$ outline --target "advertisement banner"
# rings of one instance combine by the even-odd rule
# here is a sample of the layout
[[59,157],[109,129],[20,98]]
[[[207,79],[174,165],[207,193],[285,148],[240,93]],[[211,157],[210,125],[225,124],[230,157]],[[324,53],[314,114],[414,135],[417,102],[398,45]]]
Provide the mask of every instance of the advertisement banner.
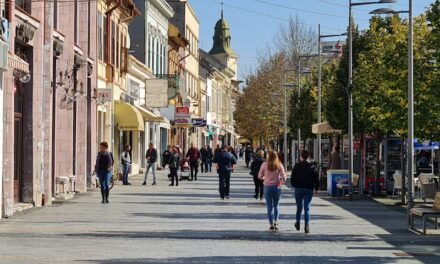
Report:
[[195,118],[193,119],[192,120],[192,126],[195,127],[206,127],[207,125],[207,120],[206,120],[202,118]]
[[145,101],[146,107],[154,108],[158,108],[167,107],[168,105],[168,80],[166,79],[148,79],[147,81],[146,79],[145,96]]
[[97,89],[96,95],[96,99],[97,103],[101,103],[100,104],[108,102],[112,102],[113,97],[112,94],[112,89],[109,89],[105,88],[103,89]]
[[176,107],[175,118],[175,126],[178,127],[190,127],[192,126],[190,110],[189,111],[189,107]]

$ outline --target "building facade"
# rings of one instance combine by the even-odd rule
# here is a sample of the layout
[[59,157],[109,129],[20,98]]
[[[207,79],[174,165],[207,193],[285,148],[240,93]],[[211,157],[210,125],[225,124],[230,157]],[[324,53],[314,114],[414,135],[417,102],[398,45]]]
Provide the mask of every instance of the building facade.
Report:
[[3,145],[3,163],[2,174],[3,191],[2,200],[3,216],[9,216],[24,206],[41,206],[51,204],[55,197],[62,197],[68,192],[84,192],[89,184],[96,151],[96,142],[91,141],[95,136],[95,115],[94,90],[96,86],[95,62],[96,52],[96,42],[94,37],[96,33],[96,3],[92,1],[53,2],[23,1],[7,1],[2,8],[3,26],[8,32],[8,64],[7,71],[3,73],[3,116],[4,132],[2,137]]
[[206,115],[208,127],[206,133],[207,137],[206,142],[211,141],[212,146],[221,145],[228,145],[235,146],[238,139],[234,129],[234,124],[233,114],[235,110],[235,102],[238,95],[239,87],[238,72],[238,57],[231,48],[231,41],[230,28],[223,16],[222,10],[221,19],[216,23],[213,41],[213,46],[209,53],[200,49],[201,56],[200,69],[201,78],[206,88],[202,89],[203,95],[206,99],[202,100],[202,104],[206,110]]
[[[201,118],[201,110],[200,105],[201,97],[199,77],[199,22],[195,13],[189,2],[185,0],[176,1],[168,0],[168,2],[173,9],[175,13],[171,21],[179,30],[188,41],[188,53],[185,57],[185,67],[183,70],[184,80],[180,80],[181,82],[185,81],[185,88],[183,94],[181,95],[184,106],[188,106],[192,118]],[[200,147],[202,144],[202,128],[194,128],[184,128],[184,131],[182,135],[183,149],[185,152],[191,142]]]

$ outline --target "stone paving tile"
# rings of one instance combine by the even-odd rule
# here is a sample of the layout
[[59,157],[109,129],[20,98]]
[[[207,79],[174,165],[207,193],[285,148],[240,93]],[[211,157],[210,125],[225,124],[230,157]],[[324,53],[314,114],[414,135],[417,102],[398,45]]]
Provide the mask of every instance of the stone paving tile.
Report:
[[168,187],[165,171],[160,173],[158,186],[141,186],[142,176],[131,177],[132,186],[115,186],[111,193],[109,205],[100,204],[100,193],[96,191],[84,194],[61,205],[32,209],[19,216],[0,221],[0,263],[221,263],[336,263],[341,262],[372,263],[440,263],[440,238],[432,236],[424,237],[408,231],[404,214],[369,200],[357,200],[353,201],[337,200],[322,196],[313,200],[311,232],[310,236],[294,230],[293,223],[295,208],[291,189],[284,187],[281,208],[281,230],[276,233],[269,233],[264,202],[252,199],[253,180],[242,166],[233,176],[230,200],[220,201],[217,191],[217,177],[213,174],[202,174],[197,182],[181,182],[180,187]]

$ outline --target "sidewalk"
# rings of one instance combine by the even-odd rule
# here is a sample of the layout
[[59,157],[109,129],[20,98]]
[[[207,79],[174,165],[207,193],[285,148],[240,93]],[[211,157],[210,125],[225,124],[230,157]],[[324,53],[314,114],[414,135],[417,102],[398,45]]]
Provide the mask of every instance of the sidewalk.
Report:
[[269,232],[265,204],[252,198],[253,180],[243,166],[232,177],[231,200],[220,201],[217,189],[217,176],[213,174],[202,174],[197,182],[181,182],[179,187],[169,187],[166,178],[167,171],[159,172],[158,186],[151,186],[151,175],[147,186],[142,186],[143,175],[131,177],[132,186],[115,185],[110,196],[110,204],[104,205],[100,204],[100,193],[96,191],[78,197],[59,206],[32,209],[23,215],[0,222],[0,263],[210,263],[332,263],[345,262],[368,263],[435,263],[439,261],[440,241],[438,237],[425,237],[413,234],[407,230],[405,215],[369,200],[344,201],[324,197],[314,199],[312,209],[311,235],[306,235],[293,229],[295,207],[291,191],[285,186],[281,208],[281,229],[278,233]]

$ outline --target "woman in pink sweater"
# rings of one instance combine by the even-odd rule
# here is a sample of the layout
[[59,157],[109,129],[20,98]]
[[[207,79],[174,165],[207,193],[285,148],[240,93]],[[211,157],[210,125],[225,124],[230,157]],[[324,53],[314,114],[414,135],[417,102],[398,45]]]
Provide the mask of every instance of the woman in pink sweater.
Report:
[[286,174],[283,166],[279,160],[276,151],[269,151],[269,156],[267,162],[264,162],[261,167],[258,175],[259,179],[263,180],[264,188],[264,194],[266,202],[267,208],[267,213],[270,225],[270,230],[278,230],[279,228],[278,221],[280,212],[279,211],[279,204],[281,196],[281,187],[286,181]]

